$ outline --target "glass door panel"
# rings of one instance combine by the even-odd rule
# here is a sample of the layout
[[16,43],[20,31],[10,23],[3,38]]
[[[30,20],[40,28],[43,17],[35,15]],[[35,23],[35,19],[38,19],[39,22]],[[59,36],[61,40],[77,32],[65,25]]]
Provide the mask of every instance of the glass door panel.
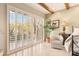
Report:
[[[39,27],[38,25],[39,29],[38,33],[40,34],[38,34],[39,36],[39,40],[42,40],[43,38],[43,19],[39,17]],[[40,20],[41,20],[41,21],[40,22]]]
[[28,39],[29,35],[28,37],[29,25],[29,16],[25,15],[23,15],[23,45],[25,45],[29,42],[26,40],[30,40]]
[[22,47],[22,38],[23,40],[22,35],[22,30],[23,32],[22,27],[23,15],[21,13],[17,13],[17,48]]
[[16,27],[15,23],[16,19],[15,21],[16,15],[17,14],[13,11],[9,11],[9,49],[11,50],[16,48],[16,37],[15,39],[16,35],[16,30],[15,27],[16,29],[15,25]]
[[29,35],[30,39],[28,40],[33,41],[34,39],[34,23],[33,25],[34,21],[33,19],[35,18],[30,17],[29,24]]
[[36,22],[37,18],[36,20],[34,16],[33,23],[34,27],[34,31],[33,35],[34,33],[33,37],[34,36],[33,40],[36,42],[37,37],[36,39],[37,33],[37,27]]
[[36,37],[37,39],[36,38],[37,41],[42,39],[43,35],[43,19],[37,16],[36,19]]

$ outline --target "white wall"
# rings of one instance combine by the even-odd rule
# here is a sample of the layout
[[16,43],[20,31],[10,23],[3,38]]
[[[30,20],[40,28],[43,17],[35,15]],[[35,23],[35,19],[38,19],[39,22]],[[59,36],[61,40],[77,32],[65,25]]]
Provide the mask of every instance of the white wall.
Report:
[[71,27],[73,25],[79,25],[79,6],[75,6],[77,7],[74,7],[68,10],[63,10],[55,13],[48,17],[48,19],[55,20],[60,20],[60,26],[63,20],[64,20],[68,22],[69,24],[68,28],[67,26],[67,31],[70,32],[71,30],[70,26]]

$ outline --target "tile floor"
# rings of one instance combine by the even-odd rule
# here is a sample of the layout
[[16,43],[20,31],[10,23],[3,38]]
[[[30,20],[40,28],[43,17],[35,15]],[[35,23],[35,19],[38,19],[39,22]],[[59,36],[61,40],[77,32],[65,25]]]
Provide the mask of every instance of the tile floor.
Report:
[[38,44],[32,47],[26,49],[17,53],[10,55],[13,56],[69,56],[69,54],[64,50],[66,49],[62,50],[59,50],[51,48],[51,45],[48,43],[42,43]]

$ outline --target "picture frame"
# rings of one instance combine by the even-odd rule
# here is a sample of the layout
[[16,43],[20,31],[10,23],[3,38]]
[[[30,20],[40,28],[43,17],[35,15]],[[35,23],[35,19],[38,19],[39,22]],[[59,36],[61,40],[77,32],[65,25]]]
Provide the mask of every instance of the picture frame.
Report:
[[60,24],[60,20],[53,20],[52,19],[51,26],[55,28],[59,28]]

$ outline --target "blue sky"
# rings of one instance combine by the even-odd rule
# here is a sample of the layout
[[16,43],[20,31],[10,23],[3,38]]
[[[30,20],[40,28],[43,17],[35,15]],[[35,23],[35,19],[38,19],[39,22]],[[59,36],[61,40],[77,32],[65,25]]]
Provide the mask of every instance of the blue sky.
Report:
[[[10,21],[11,25],[13,22],[14,24],[16,20],[20,23],[22,23],[22,20],[24,23],[28,22],[29,18],[29,16],[24,15],[20,13],[17,13],[10,11]],[[17,19],[16,17],[17,14]],[[22,19],[23,17],[23,20]]]

